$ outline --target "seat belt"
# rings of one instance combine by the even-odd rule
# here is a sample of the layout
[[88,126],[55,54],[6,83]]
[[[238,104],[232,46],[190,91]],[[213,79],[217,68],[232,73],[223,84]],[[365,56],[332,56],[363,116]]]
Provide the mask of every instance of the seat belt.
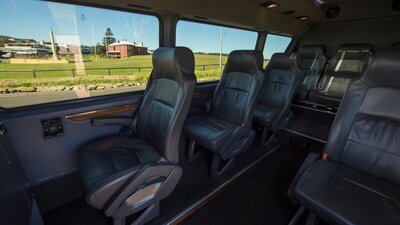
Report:
[[134,129],[136,122],[136,117],[140,108],[141,105],[145,97],[151,86],[153,74],[153,71],[152,71],[148,79],[145,90],[143,95],[138,102],[138,104],[136,108],[133,112],[132,117],[133,118],[131,122],[128,127],[123,127],[120,132],[121,137],[122,136],[126,136],[130,134],[133,135],[134,135],[135,132]]

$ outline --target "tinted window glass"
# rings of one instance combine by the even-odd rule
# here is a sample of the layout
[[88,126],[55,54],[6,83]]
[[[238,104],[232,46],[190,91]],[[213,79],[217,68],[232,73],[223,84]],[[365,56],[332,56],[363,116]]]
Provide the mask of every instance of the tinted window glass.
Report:
[[139,90],[144,88],[152,67],[151,54],[159,46],[159,23],[156,17],[132,13],[88,7],[41,1],[21,0],[0,1],[0,4],[0,50],[0,107],[13,107],[67,100]]
[[263,53],[265,61],[269,61],[271,57],[274,53],[281,52],[285,52],[292,39],[291,37],[281,36],[280,35],[268,34],[267,37]]
[[221,65],[223,67],[226,62],[227,56],[231,51],[241,49],[254,49],[257,38],[257,32],[206,24],[186,21],[179,21],[177,25],[176,44],[179,46],[185,46],[190,48],[195,54],[196,74],[199,82],[204,81],[216,80],[220,78],[221,74]]

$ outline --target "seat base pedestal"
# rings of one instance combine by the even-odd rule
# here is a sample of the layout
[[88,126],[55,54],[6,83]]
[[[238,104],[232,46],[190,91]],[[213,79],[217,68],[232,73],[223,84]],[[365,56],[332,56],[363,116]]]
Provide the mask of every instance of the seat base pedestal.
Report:
[[299,209],[291,220],[288,225],[296,225],[298,222],[300,218],[303,214],[305,212],[305,208],[304,207],[300,207]]
[[211,175],[212,179],[216,179],[223,173],[228,170],[233,163],[234,161],[234,157],[227,160],[224,160],[219,157],[217,153],[214,153],[211,166]]
[[274,132],[269,129],[265,127],[264,126],[262,133],[259,144],[260,147],[267,146],[269,145],[274,138],[276,134],[276,132]]
[[188,161],[191,162],[192,162],[201,157],[204,155],[204,152],[200,150],[197,150],[196,152],[196,142],[194,140],[190,139],[189,141],[188,154]]
[[[150,205],[146,210],[142,212],[140,216],[132,223],[129,225],[143,225],[147,223],[159,215],[159,211],[160,205],[159,207],[159,202]],[[114,218],[114,220],[113,225],[126,225],[126,217],[122,218]]]

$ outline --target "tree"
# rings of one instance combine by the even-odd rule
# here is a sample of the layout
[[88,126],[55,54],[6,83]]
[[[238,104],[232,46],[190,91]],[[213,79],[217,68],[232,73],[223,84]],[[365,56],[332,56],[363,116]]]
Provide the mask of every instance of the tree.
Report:
[[[96,51],[95,51],[97,55],[104,56],[106,51],[106,50],[105,46],[100,44],[101,43],[97,43],[95,47],[96,49]],[[94,53],[93,51],[92,55]]]
[[117,40],[113,37],[113,33],[110,28],[107,28],[103,39],[103,44],[105,47],[112,43],[113,43]]

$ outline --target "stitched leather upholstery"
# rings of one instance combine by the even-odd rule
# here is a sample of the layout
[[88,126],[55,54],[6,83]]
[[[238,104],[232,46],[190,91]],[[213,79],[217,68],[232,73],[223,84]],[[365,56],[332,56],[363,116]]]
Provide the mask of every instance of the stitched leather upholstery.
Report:
[[272,56],[267,68],[259,98],[258,104],[254,113],[254,122],[257,124],[268,128],[272,126],[276,119],[281,119],[285,117],[277,118],[283,109],[285,116],[289,111],[289,106],[293,99],[294,94],[299,82],[301,74],[296,65],[296,59],[293,54],[285,53],[276,53]]
[[381,224],[390,225],[400,224],[400,106],[398,102],[400,95],[400,49],[394,48],[378,52],[374,61],[362,79],[351,83],[338,112],[325,148],[325,153],[329,156],[328,161],[319,160],[311,164],[301,177],[295,189],[295,197],[302,205],[311,210],[330,224],[363,225]]
[[335,57],[331,59],[326,67],[325,72],[318,86],[317,90],[313,90],[309,95],[309,99],[311,102],[331,107],[338,108],[343,96],[347,89],[351,81],[360,79],[363,73],[364,73],[368,66],[372,57],[372,46],[365,44],[345,44],[339,49]]
[[302,79],[301,83],[298,87],[295,94],[295,100],[305,101],[308,100],[308,95],[310,91],[317,88],[318,81],[324,70],[326,62],[325,47],[320,45],[303,45],[299,50],[296,57],[297,59],[297,66],[301,71],[302,75]]
[[[240,131],[250,132],[251,124],[256,98],[260,89],[263,75],[262,71],[263,61],[263,57],[261,52],[252,50],[239,50],[234,51],[229,54],[227,63],[213,96],[210,113],[205,115],[197,115],[189,117],[186,122],[184,128],[184,132],[187,137],[210,150],[226,157],[233,157],[233,155],[224,151],[230,151],[227,145],[240,137]],[[235,155],[246,149],[235,150]],[[230,138],[234,134],[239,136],[236,136],[231,141]]]
[[162,161],[173,164],[178,163],[178,145],[182,127],[189,108],[196,81],[194,73],[194,55],[188,48],[177,47],[175,48],[158,48],[153,55],[153,68],[151,85],[144,98],[138,111],[135,126],[136,124],[136,137],[125,136],[109,137],[89,144],[78,152],[78,168],[88,203],[101,210],[117,190],[145,164],[153,164]]

